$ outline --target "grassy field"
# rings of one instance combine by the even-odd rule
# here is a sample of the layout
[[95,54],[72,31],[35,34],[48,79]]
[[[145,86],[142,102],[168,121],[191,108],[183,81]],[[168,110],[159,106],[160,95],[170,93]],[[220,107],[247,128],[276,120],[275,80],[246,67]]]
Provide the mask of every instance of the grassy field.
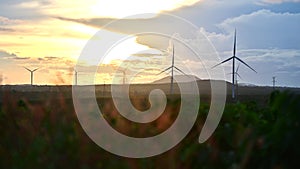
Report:
[[[176,169],[193,168],[203,168],[208,169],[223,168],[272,168],[277,169],[298,168],[300,153],[300,94],[293,89],[289,92],[284,90],[271,92],[271,89],[256,89],[248,87],[240,88],[239,102],[228,99],[221,122],[211,138],[203,144],[198,144],[198,137],[206,118],[209,108],[209,95],[202,97],[197,120],[187,137],[176,146],[163,154],[153,157],[141,159],[124,158],[112,154],[97,146],[85,133],[78,122],[71,98],[71,90],[69,86],[59,87],[44,87],[42,91],[40,87],[19,87],[2,87],[1,96],[0,119],[0,168],[78,168],[83,169],[106,168],[110,169],[119,168],[172,168]],[[127,120],[118,113],[107,91],[98,91],[97,96],[106,96],[97,98],[99,106],[110,125],[120,132],[133,137],[147,137],[159,134],[167,129],[174,121],[180,108],[180,97],[169,95],[167,106],[163,114],[153,122],[146,124],[139,124]],[[136,95],[131,99],[134,106],[140,110],[145,110],[150,106],[146,96],[142,95]]]

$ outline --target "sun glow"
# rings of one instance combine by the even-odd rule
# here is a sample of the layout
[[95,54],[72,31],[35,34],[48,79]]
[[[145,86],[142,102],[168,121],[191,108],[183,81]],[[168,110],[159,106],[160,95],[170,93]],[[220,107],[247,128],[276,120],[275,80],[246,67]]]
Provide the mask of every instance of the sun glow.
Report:
[[164,1],[158,0],[145,1],[141,0],[128,0],[124,1],[116,0],[112,0],[108,1],[104,0],[99,0],[96,4],[91,6],[91,9],[92,13],[98,16],[114,17],[119,18],[142,13],[158,13],[164,11],[172,10],[179,7],[188,5],[192,5],[200,0],[162,0]]
[[[128,0],[124,1],[116,0],[95,0],[61,1],[57,0],[41,1],[22,1],[14,6],[15,11],[32,11],[32,16],[21,18],[16,18],[8,16],[0,18],[4,24],[7,31],[1,35],[0,43],[2,51],[12,55],[1,60],[3,69],[0,70],[7,77],[5,83],[15,84],[28,82],[28,72],[24,71],[22,66],[37,67],[43,67],[36,74],[35,84],[71,84],[70,67],[74,66],[88,40],[94,36],[99,29],[82,24],[69,21],[63,21],[56,18],[61,17],[74,19],[105,18],[122,18],[141,13],[152,13],[155,15],[161,12],[171,10],[196,3],[200,0],[166,0],[162,1],[158,0],[147,1],[137,0]],[[120,63],[131,55],[142,51],[149,50],[149,47],[136,43],[136,37],[132,37],[112,47],[104,59],[104,64],[115,64],[116,59]],[[120,34],[113,32],[109,32],[115,36],[120,36]],[[48,58],[56,58],[59,60],[52,60]],[[101,81],[108,79],[103,77]],[[63,81],[56,79],[66,79]],[[4,69],[6,67],[12,69]],[[154,16],[149,15],[147,17]]]
[[164,11],[173,10],[180,7],[184,6],[188,6],[200,1],[201,0],[153,0],[149,1],[143,0],[128,0],[124,1],[120,0],[96,0],[74,1],[65,1],[53,0],[48,3],[42,5],[36,1],[32,1],[20,3],[18,6],[24,8],[42,8],[41,12],[52,15],[57,16],[58,12],[62,16],[70,16],[74,18],[82,17],[107,17],[120,18],[132,15],[143,13],[158,13]]
[[103,61],[104,64],[108,64],[112,62],[114,60],[124,60],[132,55],[132,54],[147,50],[148,49],[150,49],[146,46],[142,45],[136,43],[136,38],[134,37],[130,38],[129,38],[119,43],[112,47],[110,51],[109,50]]

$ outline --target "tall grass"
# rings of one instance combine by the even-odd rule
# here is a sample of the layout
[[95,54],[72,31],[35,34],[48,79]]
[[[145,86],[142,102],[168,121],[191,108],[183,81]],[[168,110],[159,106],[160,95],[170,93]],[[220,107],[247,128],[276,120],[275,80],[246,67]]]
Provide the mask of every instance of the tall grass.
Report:
[[[61,95],[46,99],[40,102],[34,103],[8,93],[4,94],[0,112],[0,168],[80,168],[84,169],[93,168],[191,168],[290,168],[297,167],[300,150],[299,146],[300,140],[300,97],[288,92],[274,92],[270,97],[268,106],[264,107],[259,106],[254,102],[231,104],[227,104],[220,124],[211,138],[205,144],[199,144],[197,141],[208,112],[210,106],[201,103],[197,121],[188,136],[177,146],[165,153],[154,157],[142,159],[132,159],[120,157],[107,152],[92,142],[82,129],[76,117],[72,102]],[[131,122],[121,117],[110,99],[99,100],[100,107],[109,123],[117,130],[128,135],[138,137],[147,137],[161,133],[169,127],[176,118],[180,105],[180,100],[169,102],[163,115],[153,122],[144,125]],[[138,108],[142,110],[149,106],[148,102],[144,99],[139,98],[132,101]]]

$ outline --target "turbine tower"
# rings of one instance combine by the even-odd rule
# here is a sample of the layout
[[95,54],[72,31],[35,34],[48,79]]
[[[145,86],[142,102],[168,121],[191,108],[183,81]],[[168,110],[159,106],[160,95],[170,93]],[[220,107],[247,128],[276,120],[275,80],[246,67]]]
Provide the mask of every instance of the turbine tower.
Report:
[[170,90],[170,94],[173,94],[173,89],[174,73],[174,69],[175,69],[180,72],[184,74],[185,75],[186,75],[185,73],[174,65],[174,49],[175,51],[174,47],[174,43],[173,45],[172,52],[172,62],[171,66],[165,69],[159,73],[158,74],[158,75],[162,73],[167,71],[167,70],[171,69],[171,83]]
[[239,87],[238,84],[238,76],[241,80],[242,79],[238,72],[240,65],[240,63],[237,67],[237,68],[235,72],[235,77],[236,81],[235,79],[236,89],[236,99],[238,99],[239,92],[238,94],[239,91],[238,88]]
[[272,79],[273,85],[273,90],[275,90],[276,77],[277,76],[274,76],[272,77],[273,81]]
[[126,82],[126,70],[120,70],[123,74],[123,84],[127,83]]
[[213,68],[226,62],[230,61],[232,58],[232,97],[234,100],[235,96],[235,59],[236,59],[240,62],[247,66],[249,68],[256,73],[257,73],[256,71],[242,60],[236,56],[236,30],[235,28],[234,37],[234,43],[233,52],[233,56],[227,59],[216,65],[211,68]]
[[75,84],[77,87],[78,83],[78,71],[74,69],[75,75]]
[[40,68],[38,68],[31,70],[26,67],[23,67],[30,72],[31,76],[31,87],[33,84],[33,73],[39,69]]

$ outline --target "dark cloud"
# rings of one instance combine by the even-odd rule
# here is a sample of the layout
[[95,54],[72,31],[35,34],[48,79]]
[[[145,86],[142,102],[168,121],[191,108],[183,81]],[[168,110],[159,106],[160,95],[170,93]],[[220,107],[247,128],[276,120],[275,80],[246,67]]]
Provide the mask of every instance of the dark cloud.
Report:
[[[170,38],[175,34],[180,32],[180,36],[187,38],[192,38],[196,32],[192,32],[186,22],[186,21],[169,15],[163,14],[158,15],[154,17],[149,18],[147,14],[145,14],[145,18],[127,18],[123,19],[105,18],[78,19],[67,18],[63,17],[55,17],[61,20],[75,22],[94,27],[108,30],[114,32],[118,33],[131,35],[140,32],[145,34],[138,35],[137,42],[141,44],[149,46],[151,48],[162,50],[167,48],[169,44],[168,43]],[[160,35],[156,34],[159,33]]]
[[51,56],[45,56],[44,59],[51,60],[59,59],[59,57]]
[[131,55],[137,57],[143,57],[141,58],[145,57],[147,58],[151,57],[164,56],[163,54],[148,53],[136,53]]
[[17,57],[13,57],[12,59],[19,60],[27,60],[31,58],[29,57],[21,57],[15,56]]
[[66,21],[70,21],[80,23],[98,28],[105,29],[107,29],[114,32],[126,34],[131,34],[137,32],[159,32],[163,33],[167,35],[172,35],[175,33],[189,31],[186,28],[185,24],[186,24],[183,20],[177,19],[179,20],[175,20],[175,18],[168,15],[158,15],[154,17],[148,18],[147,17],[150,15],[144,14],[145,18],[127,18],[123,19],[107,18],[99,18],[79,19],[75,19],[63,17],[55,17],[55,18]]
[[15,32],[15,30],[10,28],[0,27],[0,32]]

